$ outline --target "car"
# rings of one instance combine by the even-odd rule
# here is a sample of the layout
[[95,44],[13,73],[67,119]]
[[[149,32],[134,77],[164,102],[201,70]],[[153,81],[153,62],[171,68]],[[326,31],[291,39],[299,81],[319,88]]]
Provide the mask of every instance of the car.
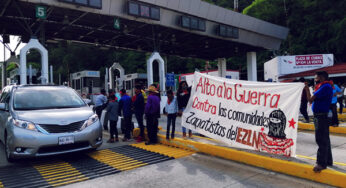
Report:
[[5,147],[6,158],[10,162],[22,158],[46,156],[68,153],[85,150],[97,149],[102,143],[102,128],[98,117],[76,92],[71,88],[65,86],[43,85],[14,85],[6,86],[3,90],[0,99],[0,140],[4,143]]

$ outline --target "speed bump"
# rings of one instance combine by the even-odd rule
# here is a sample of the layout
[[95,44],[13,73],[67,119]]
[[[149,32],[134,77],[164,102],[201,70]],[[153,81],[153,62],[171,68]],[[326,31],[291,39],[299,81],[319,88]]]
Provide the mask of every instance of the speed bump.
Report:
[[67,162],[59,161],[60,162],[55,162],[47,164],[34,165],[34,168],[38,170],[44,179],[51,185],[55,187],[56,186],[60,186],[73,183],[87,180],[88,178],[68,163]]
[[168,146],[166,145],[159,144],[153,145],[145,145],[144,143],[140,143],[138,144],[132,144],[132,146],[143,149],[149,151],[162,154],[163,155],[164,155],[175,158],[179,158],[191,155],[191,154],[196,153],[191,151],[190,151]]
[[126,145],[87,153],[76,153],[68,155],[61,155],[57,157],[44,158],[40,159],[34,159],[29,162],[15,164],[11,166],[0,167],[0,188],[23,187],[27,188],[32,187],[38,187],[42,188],[47,187],[53,187],[65,185],[118,173],[124,171],[133,169],[148,165],[157,163],[192,154],[194,152],[185,151],[181,149],[173,148],[166,146],[158,145],[154,147],[142,147],[146,149],[141,149],[141,145],[146,146],[143,144],[138,144],[135,146]]

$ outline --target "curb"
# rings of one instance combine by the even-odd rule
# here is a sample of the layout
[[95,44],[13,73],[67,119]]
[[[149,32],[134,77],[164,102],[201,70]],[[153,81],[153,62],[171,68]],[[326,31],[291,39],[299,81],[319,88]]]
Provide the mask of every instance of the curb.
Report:
[[[299,122],[298,125],[299,126],[298,129],[301,130],[309,130],[314,131],[315,129],[314,125],[309,123],[305,123]],[[346,127],[334,127],[330,126],[329,128],[329,132],[332,133],[342,134],[346,134]]]
[[317,182],[339,187],[346,187],[345,183],[346,177],[346,173],[344,173],[329,169],[324,170],[320,173],[313,172],[313,166],[306,164],[272,158],[237,150],[224,147],[187,140],[176,138],[173,140],[167,141],[164,135],[158,135],[160,143],[171,146],[177,147],[182,149],[189,150],[223,158],[254,166],[281,173]]

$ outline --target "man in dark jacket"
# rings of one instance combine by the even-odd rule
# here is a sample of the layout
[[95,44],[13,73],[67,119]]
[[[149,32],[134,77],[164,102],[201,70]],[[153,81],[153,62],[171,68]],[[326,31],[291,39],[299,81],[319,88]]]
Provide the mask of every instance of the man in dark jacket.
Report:
[[140,135],[137,140],[137,142],[139,142],[144,141],[145,137],[144,136],[144,127],[143,122],[144,108],[145,106],[144,102],[144,98],[141,92],[141,88],[142,89],[140,85],[136,85],[135,88],[135,96],[134,96],[132,101],[133,103],[135,116],[137,120],[140,130]]
[[124,89],[123,88],[120,92],[121,98],[119,102],[119,113],[120,115],[122,111],[125,128],[125,133],[123,141],[129,141],[131,138],[131,129],[132,115],[131,108],[132,102],[130,97],[126,94],[126,90]]

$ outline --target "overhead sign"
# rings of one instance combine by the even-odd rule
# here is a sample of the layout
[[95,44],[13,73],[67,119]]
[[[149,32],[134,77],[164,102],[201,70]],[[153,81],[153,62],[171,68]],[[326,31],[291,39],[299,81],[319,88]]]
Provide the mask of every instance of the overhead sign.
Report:
[[334,62],[333,58],[333,54],[317,54],[315,55],[307,55],[287,56],[278,56],[279,70],[280,75],[283,75],[297,73],[311,70],[318,69],[324,67],[333,66]]
[[47,15],[46,7],[44,6],[36,6],[36,10],[35,8],[36,12],[36,18],[45,19],[46,19]]
[[166,86],[171,87],[173,87],[175,84],[175,75],[172,73],[167,73],[166,76]]
[[303,83],[275,83],[255,82],[227,79],[203,74],[195,72],[191,95],[190,99],[182,117],[182,126],[204,135],[226,143],[233,147],[248,149],[275,154],[289,156],[295,156],[296,152],[298,119],[298,115],[300,104],[300,100],[298,100],[301,96],[304,85]]
[[114,22],[113,26],[114,28],[119,30],[120,28],[120,20],[118,18],[114,18]]

